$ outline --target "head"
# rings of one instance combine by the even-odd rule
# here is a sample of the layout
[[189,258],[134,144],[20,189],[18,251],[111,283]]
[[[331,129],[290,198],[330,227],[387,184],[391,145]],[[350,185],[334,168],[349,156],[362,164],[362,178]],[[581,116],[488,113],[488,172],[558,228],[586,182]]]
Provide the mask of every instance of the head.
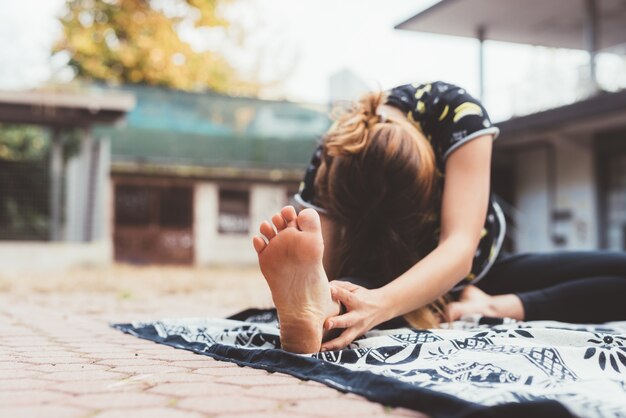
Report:
[[318,167],[314,170],[313,191],[308,197],[309,202],[323,209],[325,216],[333,226],[324,238],[331,252],[325,258],[325,265],[330,278],[355,277],[367,279],[375,287],[380,287],[402,274],[434,248],[440,201],[437,172],[433,150],[424,136],[404,117],[384,117],[377,113],[383,99],[382,93],[371,93],[361,98],[352,108],[341,115],[325,136],[320,149]]

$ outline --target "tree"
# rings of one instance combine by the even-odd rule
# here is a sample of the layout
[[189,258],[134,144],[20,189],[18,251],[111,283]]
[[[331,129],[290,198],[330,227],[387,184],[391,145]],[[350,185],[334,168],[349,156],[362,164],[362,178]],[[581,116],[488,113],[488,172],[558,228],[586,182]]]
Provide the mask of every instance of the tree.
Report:
[[66,51],[70,57],[69,64],[81,78],[119,83],[146,84],[186,90],[211,90],[224,93],[253,95],[258,93],[258,83],[242,81],[231,65],[217,52],[208,50],[196,51],[188,42],[181,38],[181,28],[201,30],[222,29],[226,34],[231,25],[220,13],[222,6],[231,0],[67,0],[65,15],[60,18],[63,28],[63,35],[54,52]]

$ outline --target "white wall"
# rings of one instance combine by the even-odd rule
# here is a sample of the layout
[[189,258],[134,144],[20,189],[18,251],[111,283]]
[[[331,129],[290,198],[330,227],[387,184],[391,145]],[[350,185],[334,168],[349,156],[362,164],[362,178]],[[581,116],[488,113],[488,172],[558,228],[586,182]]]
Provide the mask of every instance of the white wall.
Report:
[[18,271],[20,272],[61,270],[79,267],[94,267],[110,265],[112,258],[112,246],[107,242],[101,241],[87,243],[65,242],[0,242],[0,266],[4,272]]
[[94,180],[95,186],[93,193],[93,207],[91,231],[92,241],[100,241],[112,246],[111,213],[111,205],[112,199],[110,169],[110,141],[106,139],[94,139],[86,136],[81,142],[81,148],[79,153],[67,162],[65,193],[65,229],[64,240],[74,242],[80,242],[84,241],[86,234],[87,197],[90,192],[89,175],[94,147],[97,147],[98,154],[97,169]]
[[549,223],[548,218],[549,202],[547,185],[548,171],[548,154],[546,148],[535,148],[519,151],[516,156],[515,178],[516,182],[516,206],[518,210],[517,229],[515,237],[517,252],[546,251],[552,247],[549,237]]
[[219,188],[217,184],[212,182],[200,182],[195,185],[194,206],[194,229],[195,261],[197,265],[257,264],[257,258],[251,243],[252,236],[258,233],[258,227],[260,222],[265,219],[269,220],[273,214],[280,210],[286,202],[286,186],[260,184],[250,186],[250,227],[249,234],[243,235],[222,234],[218,233],[218,204]]
[[[585,250],[598,248],[598,234],[594,156],[591,138],[575,138],[555,137],[545,141],[554,147],[556,188],[554,208],[560,211],[569,211],[572,215],[570,219],[557,222],[555,229],[551,230],[550,216],[549,177],[549,149],[538,144],[523,148],[516,152],[515,162],[516,188],[516,206],[519,211],[516,235],[516,248],[518,252],[528,252],[562,250]],[[563,245],[556,245],[551,238],[553,231],[566,239]]]
[[593,149],[590,139],[577,140],[573,138],[569,141],[563,139],[557,142],[557,178],[558,182],[556,203],[558,208],[571,210],[573,215],[571,221],[563,225],[563,231],[567,241],[566,249],[573,250],[598,249],[597,196]]

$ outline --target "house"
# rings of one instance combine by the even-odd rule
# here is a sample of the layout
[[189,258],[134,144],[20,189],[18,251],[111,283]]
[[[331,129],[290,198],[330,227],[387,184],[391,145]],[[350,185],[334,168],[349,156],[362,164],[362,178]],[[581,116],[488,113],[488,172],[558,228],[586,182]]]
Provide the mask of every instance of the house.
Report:
[[[135,104],[134,96],[125,93],[87,91],[73,92],[42,91],[0,92],[0,123],[19,125],[36,125],[44,128],[49,133],[49,150],[41,158],[31,161],[0,159],[0,267],[4,270],[27,268],[49,269],[70,266],[104,264],[110,262],[111,254],[107,190],[100,186],[108,179],[109,163],[108,148],[94,136],[94,127],[120,123]],[[68,137],[74,137],[78,146],[70,161],[66,161],[64,148]],[[72,165],[75,175],[68,175],[68,165]]]
[[[2,204],[11,206],[13,212],[36,209],[37,234],[12,231],[10,219],[0,216],[0,267],[7,269],[35,268],[40,269],[62,268],[80,265],[108,265],[114,260],[138,264],[159,263],[195,265],[242,264],[257,262],[250,241],[257,225],[284,206],[298,189],[304,170],[317,141],[330,124],[326,107],[204,93],[191,93],[146,86],[107,87],[93,86],[77,92],[0,92],[0,123],[41,125],[50,130],[50,152],[30,166],[1,160],[4,177],[12,188],[12,196],[3,196]],[[42,190],[29,190],[16,181],[18,171],[42,186]],[[77,152],[67,154],[64,150],[66,137],[79,135]],[[25,204],[16,204],[14,196],[24,197]]]
[[319,137],[330,126],[326,108],[286,102],[230,97],[209,93],[191,93],[144,86],[131,86],[120,89],[135,96],[138,105],[128,114],[126,125],[120,127],[100,129],[98,135],[111,143],[111,186],[113,247],[115,260],[134,263],[162,263],[207,265],[255,263],[257,258],[251,246],[251,238],[260,222],[268,218],[286,204],[298,189],[305,167]]
[[492,189],[502,198],[512,221],[509,232],[510,248],[516,252],[595,249],[626,250],[626,91],[605,92],[597,81],[596,56],[599,51],[610,51],[626,43],[626,3],[618,0],[449,0],[443,0],[398,24],[398,29],[475,38],[479,41],[480,95],[484,92],[484,41],[491,40],[563,48],[585,49],[588,53],[589,60],[582,90],[587,92],[575,102],[498,122],[501,132],[500,138],[494,143]]

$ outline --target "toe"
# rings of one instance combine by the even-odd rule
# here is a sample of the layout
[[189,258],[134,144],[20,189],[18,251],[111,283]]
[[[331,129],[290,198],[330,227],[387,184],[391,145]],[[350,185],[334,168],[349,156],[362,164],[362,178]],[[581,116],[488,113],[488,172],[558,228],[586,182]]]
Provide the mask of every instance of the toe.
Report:
[[269,240],[270,240],[276,236],[276,233],[274,229],[269,222],[265,221],[263,221],[260,226],[260,232]]
[[299,229],[303,231],[309,231],[313,232],[321,230],[320,218],[318,213],[312,209],[308,208],[303,210],[298,214],[297,219],[297,224]]
[[282,215],[277,213],[272,217],[272,221],[278,232],[279,232],[286,228],[287,224],[285,220]]
[[259,236],[254,236],[253,239],[253,245],[257,253],[261,253],[265,248],[267,244],[264,239]]
[[281,210],[281,214],[287,224],[287,226],[296,226],[296,221],[297,215],[294,207],[292,206],[286,206]]

